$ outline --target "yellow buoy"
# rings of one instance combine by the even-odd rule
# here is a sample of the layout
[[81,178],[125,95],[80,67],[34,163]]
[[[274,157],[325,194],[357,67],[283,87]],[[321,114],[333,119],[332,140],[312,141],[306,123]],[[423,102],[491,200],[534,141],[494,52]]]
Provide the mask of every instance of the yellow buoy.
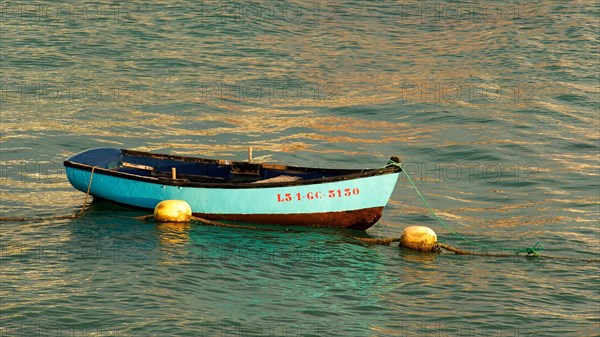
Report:
[[161,222],[189,222],[192,214],[191,208],[189,204],[185,201],[181,200],[164,200],[157,205],[154,210],[154,220]]
[[408,226],[402,233],[400,240],[400,246],[401,246],[421,251],[436,251],[437,247],[437,235],[431,228],[423,226]]

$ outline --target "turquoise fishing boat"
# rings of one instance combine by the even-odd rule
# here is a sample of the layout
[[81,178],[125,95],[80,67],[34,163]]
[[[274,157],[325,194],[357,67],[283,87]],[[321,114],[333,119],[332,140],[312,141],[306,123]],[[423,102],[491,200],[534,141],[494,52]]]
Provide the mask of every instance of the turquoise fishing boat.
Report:
[[290,226],[299,225],[341,227],[365,230],[378,221],[393,191],[401,170],[398,159],[394,156],[385,167],[374,169],[328,169],[301,167],[262,163],[209,159],[160,154],[113,148],[95,148],[73,155],[64,162],[67,177],[73,187],[82,192],[89,192],[92,196],[125,205],[152,210],[162,200],[184,200],[190,205],[194,216],[212,220],[227,220]]

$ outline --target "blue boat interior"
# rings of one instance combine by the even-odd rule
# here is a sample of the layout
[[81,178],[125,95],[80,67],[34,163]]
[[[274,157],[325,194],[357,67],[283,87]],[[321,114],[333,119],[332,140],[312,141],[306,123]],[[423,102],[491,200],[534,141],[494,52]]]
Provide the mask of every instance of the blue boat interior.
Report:
[[68,158],[67,162],[77,163],[135,175],[149,177],[172,178],[172,169],[175,168],[177,178],[197,182],[218,182],[227,183],[254,182],[283,176],[297,180],[304,180],[326,178],[359,172],[362,170],[348,170],[293,167],[279,165],[229,161],[165,155],[111,148],[99,148],[85,151]]

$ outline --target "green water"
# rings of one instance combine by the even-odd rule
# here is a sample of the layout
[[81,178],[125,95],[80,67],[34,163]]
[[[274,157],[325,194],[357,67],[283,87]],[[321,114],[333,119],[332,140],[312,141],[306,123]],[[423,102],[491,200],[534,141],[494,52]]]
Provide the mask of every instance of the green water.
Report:
[[[51,216],[77,212],[84,197],[67,183],[61,163],[67,156],[88,148],[105,146],[228,159],[245,159],[246,146],[252,146],[257,160],[317,167],[381,167],[391,155],[399,155],[420,189],[444,221],[456,231],[483,244],[518,249],[541,242],[547,247],[541,254],[578,259],[600,258],[600,167],[599,4],[591,1],[509,2],[305,2],[197,2],[182,0],[165,2],[0,2],[0,194],[0,216]],[[381,221],[366,232],[297,227],[283,232],[142,223],[132,218],[146,213],[95,201],[84,218],[34,223],[0,222],[0,336],[551,336],[600,336],[600,268],[597,263],[517,257],[505,258],[422,254],[393,247],[359,244],[352,236],[397,236],[407,225],[426,225],[435,229],[441,241],[478,252],[437,225],[404,177],[398,183]]]

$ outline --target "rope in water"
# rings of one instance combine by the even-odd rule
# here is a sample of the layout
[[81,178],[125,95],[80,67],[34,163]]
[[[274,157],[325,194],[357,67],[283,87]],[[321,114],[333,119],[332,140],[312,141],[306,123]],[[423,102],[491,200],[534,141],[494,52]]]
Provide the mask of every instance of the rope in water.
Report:
[[[406,171],[402,168],[401,163],[392,160],[391,159],[385,167],[392,166],[398,166],[405,174],[408,180],[411,184],[432,215],[433,215],[440,225],[456,236],[485,250],[482,252],[476,252],[465,250],[442,243],[437,243],[433,251],[439,252],[443,249],[453,252],[458,255],[492,256],[495,257],[513,257],[517,254],[524,252],[531,256],[547,259],[582,262],[589,262],[596,263],[600,262],[600,259],[583,259],[547,256],[540,256],[538,253],[539,250],[543,250],[545,246],[540,242],[536,243],[533,247],[515,250],[514,254],[498,253],[488,253],[484,251],[489,247],[499,248],[504,251],[508,251],[508,249],[504,249],[497,246],[487,246],[467,238],[461,235],[450,228],[438,217],[418,189]],[[388,245],[394,242],[398,242],[402,245],[402,238],[368,238],[354,237],[354,239],[369,243]]]
[[[480,253],[469,251],[463,250],[459,248],[448,245],[441,243],[437,243],[435,249],[432,251],[439,252],[441,248],[442,248],[447,250],[453,252],[458,255],[466,255],[487,256],[506,257],[515,256],[512,254],[500,254],[484,253]],[[389,245],[393,242],[402,242],[401,238],[367,238],[355,237],[355,239],[365,242],[385,245]]]
[[[440,253],[442,248],[458,255],[468,255],[490,257],[521,257],[525,258],[531,256],[517,255],[513,254],[491,253],[482,253],[464,250],[456,247],[441,243],[437,243],[437,245],[433,251]],[[402,240],[399,238],[370,238],[354,237],[354,239],[365,242],[377,244],[388,245],[394,242],[399,242]],[[547,256],[539,255],[535,255],[536,258],[557,260],[577,262],[583,262],[600,263],[600,259],[583,259],[563,257]]]
[[79,215],[83,214],[84,211],[87,204],[88,197],[89,197],[93,179],[94,173],[96,166],[93,166],[91,171],[90,178],[89,183],[88,181],[88,186],[81,209]]
[[[414,189],[417,194],[423,202],[428,210],[434,217],[441,226],[457,237],[465,241],[484,249],[491,249],[489,248],[497,249],[501,251],[508,251],[514,249],[509,249],[493,245],[485,245],[472,240],[465,237],[453,230],[444,223],[442,219],[440,219],[426,200],[420,192],[408,173],[404,169],[401,163],[390,160],[386,166],[396,166],[400,168],[405,175],[407,179]],[[542,242],[538,242],[532,247],[521,248],[514,250],[514,254],[525,253],[529,255],[538,256],[538,251],[544,249]]]
[[28,222],[29,221],[35,222],[36,221],[56,220],[61,219],[70,219],[77,218],[83,215],[86,209],[88,197],[89,197],[93,179],[94,173],[96,167],[93,165],[91,172],[87,190],[84,198],[83,203],[79,212],[74,214],[53,216],[51,217],[0,217],[0,221]]
[[[195,216],[191,216],[189,220],[197,222],[207,225],[222,227],[233,228],[237,228],[257,230],[272,231],[282,231],[280,230],[273,229],[267,228],[261,228],[253,226],[239,225],[226,223],[210,220]],[[135,218],[139,220],[146,221],[154,218],[154,215],[146,215],[137,217]]]

